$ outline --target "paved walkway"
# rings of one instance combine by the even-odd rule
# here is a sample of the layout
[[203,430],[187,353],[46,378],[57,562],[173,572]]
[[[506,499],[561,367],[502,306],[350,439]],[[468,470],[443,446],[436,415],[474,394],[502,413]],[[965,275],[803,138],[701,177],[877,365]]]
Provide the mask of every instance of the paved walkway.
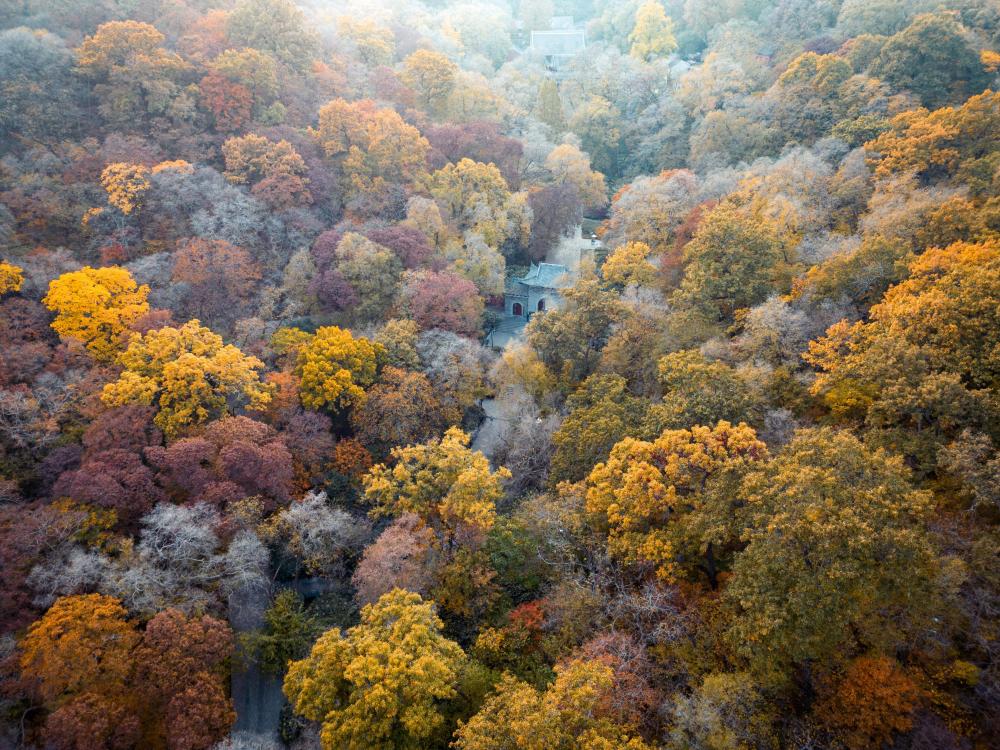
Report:
[[[281,709],[284,701],[281,677],[265,673],[254,663],[243,669],[235,664],[231,677],[231,686],[233,706],[237,717],[232,729],[233,733],[244,732],[277,740]],[[270,593],[266,588],[257,587],[234,592],[229,598],[229,621],[234,631],[238,634],[260,629],[264,624],[264,613],[270,602]]]
[[[237,717],[232,729],[232,734],[245,733],[266,740],[278,741],[281,710],[285,700],[282,690],[283,677],[265,673],[255,662],[241,670],[238,665],[232,670],[231,681],[232,701]],[[271,590],[261,587],[240,590],[230,595],[228,616],[231,627],[238,634],[260,629],[265,625],[264,614],[271,601]],[[276,584],[278,589],[291,588],[307,600],[343,588],[344,584],[335,580],[317,577]]]
[[494,329],[488,336],[486,342],[486,346],[501,350],[505,349],[507,344],[513,341],[517,341],[521,339],[527,323],[522,317],[503,316],[499,321]]

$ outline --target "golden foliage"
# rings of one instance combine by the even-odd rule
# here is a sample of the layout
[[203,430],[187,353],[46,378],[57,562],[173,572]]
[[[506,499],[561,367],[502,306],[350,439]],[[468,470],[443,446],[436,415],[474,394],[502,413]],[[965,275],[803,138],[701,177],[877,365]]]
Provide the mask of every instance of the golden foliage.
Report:
[[23,269],[18,266],[6,261],[0,261],[0,296],[12,292],[20,291],[22,287],[24,279]]
[[301,379],[301,401],[308,408],[341,411],[361,402],[365,394],[364,390],[375,382],[376,375],[384,355],[383,347],[364,338],[354,338],[349,331],[335,326],[320,327],[314,335],[299,348],[295,372]]
[[912,727],[912,716],[921,696],[919,688],[894,660],[883,656],[867,655],[853,660],[840,680],[826,690],[815,707],[815,713],[824,724],[835,732],[850,750],[863,750],[874,747],[880,747],[891,741],[894,732],[907,732]]
[[577,659],[556,667],[556,681],[542,692],[508,674],[501,679],[494,692],[477,714],[456,731],[453,746],[459,750],[646,750],[650,746],[601,714],[600,708],[614,684],[612,668],[600,660],[589,661]]
[[108,696],[122,691],[130,674],[132,663],[131,653],[140,638],[126,619],[126,611],[117,599],[99,593],[59,598],[43,617],[32,625],[21,643],[21,666],[25,676],[38,680],[40,693],[47,702],[54,703],[87,692]]
[[451,427],[441,439],[418,445],[394,448],[391,453],[392,465],[377,464],[363,479],[366,500],[373,505],[372,516],[399,515],[409,512],[414,513],[449,540],[460,530],[485,532],[492,528],[496,518],[495,505],[503,496],[502,481],[511,476],[509,471],[502,467],[491,473],[488,460],[480,453],[469,450],[470,436],[456,427]]
[[260,380],[260,372],[264,366],[258,358],[245,355],[235,346],[224,344],[222,338],[192,319],[179,328],[164,327],[134,338],[118,359],[124,370],[117,381],[106,385],[101,398],[105,403],[115,406],[129,404],[154,405],[159,409],[154,421],[168,436],[174,436],[188,429],[229,413],[231,402],[244,402],[249,408],[262,409],[270,402],[273,386]]
[[681,552],[693,545],[696,553],[704,553],[702,541],[694,532],[701,513],[705,512],[703,491],[710,477],[721,470],[760,461],[767,456],[767,449],[748,425],[720,422],[714,427],[695,426],[688,430],[666,430],[653,442],[627,438],[615,445],[607,461],[596,465],[587,480],[586,512],[594,515],[596,524],[608,535],[608,552],[628,563],[651,563],[660,579],[675,581],[683,570],[678,562]]
[[51,326],[61,336],[82,341],[95,357],[103,361],[111,361],[122,345],[131,325],[150,310],[147,301],[149,286],[138,286],[128,270],[117,266],[98,268],[85,267],[79,271],[65,273],[50,283],[47,295],[42,300],[46,307],[57,314]]
[[335,629],[322,635],[307,658],[290,664],[283,688],[295,711],[307,719],[322,723],[321,743],[324,750],[390,750],[433,746],[431,740],[439,734],[445,722],[441,704],[457,696],[455,688],[466,657],[458,645],[441,634],[443,624],[434,612],[433,602],[424,602],[419,595],[396,588],[362,610],[360,623],[343,634]]
[[657,272],[656,268],[648,259],[652,249],[644,243],[638,242],[628,242],[614,249],[607,258],[601,269],[602,276],[607,284],[620,287],[635,286],[649,286],[656,280]]
[[143,165],[119,162],[110,164],[101,173],[101,183],[108,195],[108,202],[125,214],[130,214],[140,206],[144,195],[151,185],[149,178],[150,170]]

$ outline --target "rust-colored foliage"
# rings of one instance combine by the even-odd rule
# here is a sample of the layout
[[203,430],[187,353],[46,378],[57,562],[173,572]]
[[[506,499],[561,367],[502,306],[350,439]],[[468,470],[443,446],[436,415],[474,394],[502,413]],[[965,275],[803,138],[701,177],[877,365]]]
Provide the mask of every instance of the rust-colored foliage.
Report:
[[920,691],[917,685],[895,661],[884,656],[868,655],[852,660],[841,678],[828,685],[815,710],[818,718],[841,738],[850,750],[879,747],[891,740],[894,733],[909,731],[913,722],[913,713],[920,700]]

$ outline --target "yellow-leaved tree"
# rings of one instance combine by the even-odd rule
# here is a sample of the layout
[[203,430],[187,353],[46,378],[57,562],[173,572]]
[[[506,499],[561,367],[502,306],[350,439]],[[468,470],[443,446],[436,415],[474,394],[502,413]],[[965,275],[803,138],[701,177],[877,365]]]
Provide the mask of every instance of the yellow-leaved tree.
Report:
[[767,455],[767,449],[750,426],[721,421],[715,427],[695,426],[690,429],[666,430],[653,442],[627,438],[615,445],[607,461],[596,465],[588,478],[586,507],[598,528],[607,534],[609,553],[627,563],[653,565],[660,579],[674,581],[698,565],[714,587],[717,583],[717,557],[734,533],[727,522],[732,514],[728,507],[718,507],[717,496],[726,494],[707,491],[711,482],[730,482]]
[[301,379],[300,396],[302,402],[307,408],[340,411],[359,404],[364,398],[366,388],[373,384],[384,357],[384,346],[364,338],[355,338],[350,331],[334,326],[320,327],[313,336],[307,338],[290,332],[285,338],[296,338],[297,360],[295,374]]
[[435,613],[433,602],[424,602],[418,594],[396,588],[361,610],[361,623],[343,633],[334,628],[320,637],[308,657],[291,664],[284,682],[284,691],[297,714],[322,724],[321,743],[323,750],[391,750],[440,746],[447,730],[443,704],[456,696],[456,688],[466,657],[461,648],[442,634],[443,623]]
[[119,162],[110,164],[102,171],[101,182],[108,195],[108,202],[125,214],[130,214],[140,206],[145,193],[152,185],[149,179],[150,171],[145,165]]
[[656,267],[648,260],[652,250],[647,244],[640,242],[628,242],[614,249],[607,258],[601,269],[602,275],[606,284],[617,287],[638,286],[649,286],[655,282],[657,273]]
[[23,269],[16,265],[5,261],[0,261],[0,296],[12,292],[20,291],[23,284],[24,278]]
[[432,114],[441,113],[454,86],[459,67],[444,55],[433,50],[419,49],[407,57],[403,63],[402,80],[417,93],[419,104],[428,112]]
[[659,0],[647,0],[636,12],[634,28],[627,39],[631,45],[630,53],[633,57],[645,61],[669,55],[678,48],[672,19],[668,17]]
[[861,643],[891,652],[901,644],[911,642],[940,610],[941,586],[959,572],[944,570],[925,525],[933,506],[930,492],[913,489],[910,472],[901,457],[869,448],[849,432],[825,428],[800,430],[773,460],[756,464],[729,494],[739,499],[740,536],[745,547],[736,557],[723,596],[737,611],[727,633],[733,645],[749,659],[755,672],[777,672],[794,662],[835,660]]
[[646,750],[650,747],[641,738],[602,714],[601,705],[614,688],[613,669],[603,661],[578,659],[556,667],[556,681],[542,692],[508,674],[502,678],[495,691],[476,715],[457,729],[453,746],[457,750]]
[[451,427],[441,439],[422,444],[392,449],[392,466],[380,464],[373,467],[363,479],[366,500],[373,505],[372,516],[381,516],[414,513],[449,543],[460,530],[485,532],[492,528],[496,518],[495,504],[503,495],[502,481],[512,475],[504,466],[492,473],[487,459],[481,452],[469,450],[470,436],[457,427]]
[[128,270],[117,266],[99,268],[85,267],[78,271],[65,273],[50,283],[47,295],[42,301],[48,309],[57,314],[51,326],[60,336],[81,341],[101,361],[111,361],[121,347],[132,323],[150,311],[147,299],[150,287],[137,284]]
[[265,364],[255,357],[246,355],[235,346],[224,344],[222,338],[194,319],[179,328],[164,327],[134,338],[118,359],[124,370],[117,381],[106,385],[102,397],[105,403],[115,406],[129,404],[155,405],[159,410],[153,421],[170,437],[183,431],[229,413],[236,404],[258,409],[265,407],[271,399],[272,386],[261,381],[260,374]]
[[887,291],[882,302],[871,308],[868,322],[840,322],[830,327],[825,337],[812,343],[804,358],[820,371],[812,387],[839,420],[864,424],[870,439],[915,459],[918,467],[927,470],[936,464],[938,448],[965,428],[993,431],[998,420],[994,394],[1000,386],[1000,363],[996,354],[1000,345],[1000,241],[989,240],[976,244],[957,242],[944,249],[932,248],[910,262],[908,278]]
[[451,163],[431,174],[427,181],[428,190],[438,203],[446,219],[452,221],[460,231],[477,233],[492,247],[500,246],[511,235],[515,233],[511,227],[512,197],[507,183],[497,166],[491,163],[487,164],[464,158],[456,163]]

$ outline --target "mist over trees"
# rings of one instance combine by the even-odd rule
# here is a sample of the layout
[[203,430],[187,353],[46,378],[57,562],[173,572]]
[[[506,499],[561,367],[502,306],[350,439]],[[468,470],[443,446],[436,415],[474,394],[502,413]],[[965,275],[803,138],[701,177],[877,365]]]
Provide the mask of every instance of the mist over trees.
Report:
[[[1000,3],[989,0],[24,0],[0,4],[0,747],[52,750],[612,750],[972,750],[995,746],[1000,723]],[[563,273],[543,305],[504,300],[540,262]],[[257,723],[245,697],[260,689],[274,707]]]

